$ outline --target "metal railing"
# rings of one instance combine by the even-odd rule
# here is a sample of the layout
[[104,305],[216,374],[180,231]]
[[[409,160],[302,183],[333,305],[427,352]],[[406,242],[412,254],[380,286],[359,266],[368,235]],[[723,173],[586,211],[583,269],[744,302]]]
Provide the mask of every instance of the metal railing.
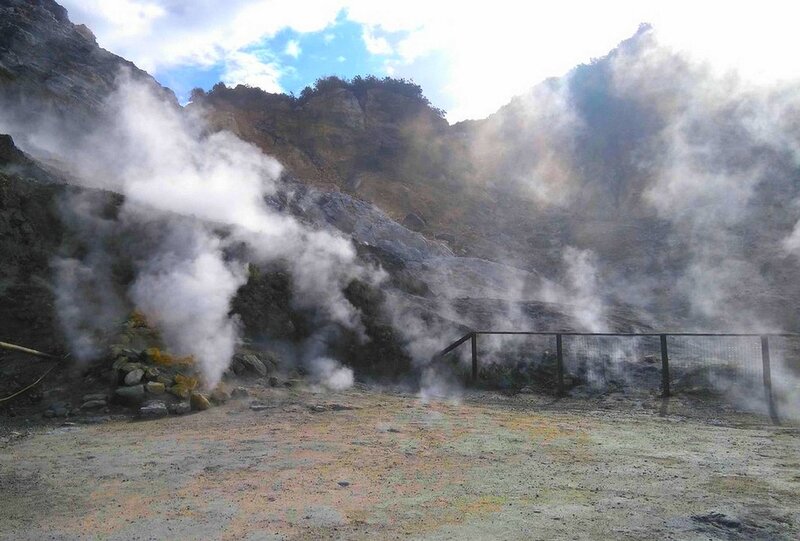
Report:
[[476,383],[479,375],[478,335],[501,335],[546,336],[555,337],[556,344],[555,363],[556,390],[559,397],[565,395],[565,377],[563,337],[658,337],[660,343],[661,363],[661,393],[663,397],[671,396],[670,360],[667,341],[668,337],[743,337],[760,338],[761,362],[761,374],[767,407],[772,421],[776,424],[780,421],[772,390],[770,349],[769,338],[795,338],[800,337],[799,333],[726,333],[686,332],[598,333],[563,331],[472,331],[457,340],[438,353],[434,358],[440,358],[452,352],[467,341],[471,341],[471,382]]

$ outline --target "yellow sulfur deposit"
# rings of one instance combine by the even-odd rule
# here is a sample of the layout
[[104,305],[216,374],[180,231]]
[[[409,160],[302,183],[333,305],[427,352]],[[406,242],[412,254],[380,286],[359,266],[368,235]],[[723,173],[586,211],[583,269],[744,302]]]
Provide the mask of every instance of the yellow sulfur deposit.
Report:
[[192,392],[190,399],[191,409],[197,411],[203,411],[209,409],[212,405],[206,396],[200,393]]
[[181,374],[177,374],[174,379],[176,385],[180,385],[190,390],[194,390],[198,387],[199,383],[198,379],[193,377]]
[[169,393],[179,398],[184,399],[189,398],[192,391],[185,386],[176,384],[168,389]]
[[131,327],[136,328],[147,328],[150,327],[144,314],[138,310],[134,310],[129,317],[129,322]]
[[169,388],[169,392],[177,397],[185,399],[190,397],[193,391],[198,387],[199,383],[198,379],[193,377],[181,374],[177,374],[174,379],[175,385]]
[[192,355],[181,357],[174,356],[168,353],[162,352],[159,348],[151,347],[146,350],[147,359],[154,363],[167,366],[191,366],[195,361]]

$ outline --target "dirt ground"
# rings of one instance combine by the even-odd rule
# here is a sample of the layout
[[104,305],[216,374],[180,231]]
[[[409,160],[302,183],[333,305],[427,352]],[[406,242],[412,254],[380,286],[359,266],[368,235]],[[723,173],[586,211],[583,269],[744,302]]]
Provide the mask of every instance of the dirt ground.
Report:
[[[593,400],[560,400],[534,395],[507,396],[477,391],[455,400],[421,400],[417,396],[360,388],[341,393],[316,393],[306,389],[251,389],[251,396],[202,413],[142,422],[110,418],[98,423],[39,424],[32,429],[7,430],[0,442],[0,539],[518,539],[797,539],[800,535],[800,428],[796,425],[771,426],[766,418],[674,400],[663,403],[653,396],[638,400],[611,396]],[[252,401],[263,405],[259,412],[249,408]]]

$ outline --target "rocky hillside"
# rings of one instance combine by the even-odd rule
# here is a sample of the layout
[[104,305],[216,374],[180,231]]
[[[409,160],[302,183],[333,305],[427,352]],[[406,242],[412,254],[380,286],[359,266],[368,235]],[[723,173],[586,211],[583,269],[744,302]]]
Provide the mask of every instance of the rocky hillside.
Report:
[[332,77],[321,81],[299,98],[241,86],[230,89],[219,83],[208,93],[196,92],[191,107],[206,109],[217,128],[230,130],[279,159],[295,177],[326,191],[339,190],[374,203],[396,220],[413,229],[453,242],[455,235],[444,226],[449,220],[442,214],[463,212],[456,204],[443,207],[443,202],[469,198],[469,186],[462,178],[466,164],[458,144],[449,138],[450,128],[439,112],[429,105],[420,88],[412,83],[390,79],[362,78],[349,82]]
[[357,92],[350,82],[326,79],[303,100],[244,87],[226,88],[219,84],[207,94],[197,92],[193,106],[205,108],[218,126],[231,129],[281,160],[293,174],[325,191],[340,191],[376,204],[394,219],[432,239],[442,239],[456,252],[538,271],[547,278],[561,283],[569,272],[567,246],[594,253],[604,302],[636,304],[667,326],[743,328],[798,328],[796,307],[800,291],[793,278],[798,262],[785,248],[797,220],[791,203],[800,196],[800,173],[794,147],[798,137],[793,89],[754,90],[731,79],[721,79],[677,54],[660,47],[650,27],[645,26],[608,55],[544,83],[516,98],[487,119],[448,126],[424,100],[412,100],[377,79],[366,91]]
[[4,0],[0,6],[0,102],[4,107],[3,120],[8,121],[11,113],[27,122],[52,119],[53,114],[78,121],[83,117],[90,116],[98,112],[102,103],[114,88],[117,78],[123,73],[151,85],[167,99],[177,102],[172,91],[162,87],[147,73],[139,69],[132,63],[99,47],[90,29],[83,25],[73,25],[69,20],[67,10],[52,0]]
[[[538,273],[472,255],[451,230],[436,227],[447,220],[434,214],[441,201],[470,200],[471,187],[457,178],[463,147],[450,149],[449,126],[412,83],[368,78],[357,83],[322,85],[296,99],[243,88],[230,90],[219,86],[207,95],[198,95],[186,114],[178,108],[171,93],[128,62],[97,47],[88,29],[72,25],[63,9],[53,2],[1,1],[0,70],[1,129],[10,133],[0,137],[0,240],[4,257],[0,265],[1,338],[52,352],[78,352],[91,344],[89,358],[111,362],[120,348],[137,360],[148,347],[164,347],[161,338],[136,350],[117,342],[120,325],[128,325],[139,307],[130,296],[144,267],[167,232],[201,230],[210,233],[209,242],[222,242],[234,233],[225,221],[199,223],[194,213],[141,207],[150,203],[131,202],[119,168],[110,167],[123,147],[104,148],[102,125],[119,125],[119,110],[108,106],[120,84],[155,94],[180,119],[201,110],[217,129],[224,128],[255,143],[282,162],[286,170],[262,204],[274,215],[291,217],[303,232],[300,242],[317,232],[329,232],[352,242],[357,264],[386,274],[380,287],[366,279],[351,278],[336,295],[358,318],[347,326],[327,319],[301,289],[310,287],[302,267],[279,258],[265,262],[251,246],[225,241],[221,261],[248,261],[246,278],[230,300],[228,317],[242,330],[236,356],[255,354],[281,359],[284,371],[324,354],[344,361],[361,378],[416,379],[429,356],[465,330],[515,318],[515,325],[580,326],[570,308],[539,299],[539,290],[550,283]],[[5,361],[3,390],[11,391],[40,371],[23,359]],[[637,314],[621,310],[609,316],[612,325],[627,329],[638,324]],[[207,146],[214,130],[185,135]],[[87,378],[105,378],[103,367],[90,367]],[[237,146],[223,137],[219,144]],[[134,92],[127,99],[142,99]]]
[[[794,307],[800,299],[796,261],[787,248],[795,223],[791,203],[799,194],[800,176],[792,149],[797,126],[789,121],[763,132],[764,119],[792,109],[791,93],[763,95],[738,89],[721,97],[701,94],[713,81],[700,69],[660,49],[647,28],[604,57],[536,87],[484,120],[449,125],[412,82],[366,77],[347,82],[329,77],[296,97],[219,84],[207,92],[196,91],[188,108],[179,109],[172,94],[130,63],[98,47],[88,29],[71,24],[64,9],[49,0],[0,2],[0,130],[14,136],[0,138],[0,230],[5,258],[0,265],[0,311],[3,336],[51,350],[67,350],[65,331],[86,324],[82,318],[56,317],[55,260],[70,260],[79,268],[102,269],[103,286],[88,291],[88,300],[106,294],[122,299],[116,317],[140,308],[129,298],[163,228],[198,229],[219,247],[220,264],[247,262],[247,271],[225,314],[241,326],[243,343],[275,347],[290,359],[321,348],[355,368],[358,376],[400,376],[460,333],[477,327],[632,329],[644,327],[798,327]],[[144,196],[116,177],[124,171],[99,169],[110,180],[98,190],[45,135],[79,139],[97,144],[99,161],[115,164],[117,148],[105,149],[95,127],[112,122],[107,104],[122,80],[132,80],[167,104],[177,126],[199,116],[208,123],[189,134],[202,152],[186,161],[191,164],[218,150],[234,148],[259,162],[222,132],[230,132],[281,161],[284,172],[261,200],[272,225],[286,218],[302,243],[322,231],[347,240],[355,254],[354,266],[386,274],[384,282],[354,273],[333,296],[356,316],[347,324],[319,310],[300,291],[318,279],[282,255],[265,261],[254,247],[234,240],[236,223],[229,213],[204,215],[192,208]],[[134,159],[159,148],[162,134],[146,133],[149,145],[132,145]],[[158,167],[171,160],[159,154]]]

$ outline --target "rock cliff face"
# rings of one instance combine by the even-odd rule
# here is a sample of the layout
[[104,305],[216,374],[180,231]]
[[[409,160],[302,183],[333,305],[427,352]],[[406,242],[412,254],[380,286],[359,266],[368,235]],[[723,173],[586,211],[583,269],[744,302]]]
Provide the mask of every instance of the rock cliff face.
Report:
[[[187,113],[204,115],[213,130],[228,130],[280,160],[286,170],[275,193],[265,198],[267,205],[315,229],[334,228],[351,239],[361,261],[377,264],[389,274],[383,291],[354,280],[343,293],[358,310],[367,338],[341,329],[328,345],[362,372],[398,375],[409,369],[409,351],[400,331],[411,322],[441,335],[442,345],[466,328],[487,327],[498,321],[519,327],[585,327],[576,304],[602,302],[608,308],[599,317],[611,328],[630,330],[656,321],[660,326],[726,326],[725,320],[695,317],[689,296],[700,289],[732,315],[740,308],[769,314],[771,324],[796,328],[800,286],[792,278],[798,265],[776,248],[795,225],[788,203],[799,195],[800,175],[790,156],[748,135],[724,138],[706,126],[725,119],[725,111],[701,119],[692,137],[708,136],[723,173],[747,176],[746,158],[767,164],[773,177],[752,187],[753,196],[730,221],[698,221],[703,212],[677,199],[659,208],[648,194],[663,181],[665,164],[659,150],[690,102],[683,92],[696,75],[688,71],[682,88],[641,90],[620,74],[620,59],[638,59],[651,44],[646,29],[605,59],[577,68],[565,78],[549,81],[515,100],[488,119],[449,125],[412,84],[372,79],[355,83],[331,80],[297,98],[244,87],[215,86],[210,92],[196,93]],[[88,29],[71,24],[64,9],[50,1],[5,0],[0,2],[0,126],[11,133],[21,149],[30,150],[25,126],[54,120],[77,132],[98,118],[121,73],[147,84],[176,106],[173,95],[132,64],[98,47]],[[0,310],[5,332],[42,349],[64,347],[53,311],[51,256],[84,251],[60,205],[65,195],[82,190],[47,156],[25,154],[5,135],[0,140],[0,247],[7,256],[0,264]],[[292,303],[292,282],[284,267],[254,265],[230,309],[240,317],[248,339],[301,343],[313,337],[314,316]],[[97,191],[96,198],[113,221],[124,199],[118,194]],[[124,287],[133,263],[120,249],[114,264],[115,279]],[[587,268],[580,256],[565,257],[585,249],[599,256],[596,268]],[[708,273],[715,266],[738,271]]]
[[800,328],[795,306],[800,300],[800,286],[790,277],[799,270],[796,258],[785,250],[796,221],[791,202],[800,198],[800,174],[796,162],[796,88],[757,92],[719,80],[675,53],[661,49],[646,25],[639,32],[605,57],[577,67],[562,78],[549,80],[515,99],[487,119],[447,126],[430,107],[378,85],[362,96],[327,83],[307,102],[248,88],[218,86],[197,100],[221,126],[225,119],[244,138],[279,158],[292,174],[326,192],[341,192],[375,204],[394,220],[432,240],[443,240],[456,255],[475,257],[535,271],[558,283],[570,272],[567,246],[595,253],[605,303],[635,303],[664,325],[718,328]]
[[441,210],[441,202],[463,192],[466,186],[453,176],[445,176],[458,170],[457,155],[450,149],[451,141],[445,137],[449,129],[447,123],[425,103],[380,84],[375,84],[356,95],[353,90],[341,87],[323,90],[302,101],[285,95],[269,94],[257,89],[241,87],[230,89],[218,84],[209,94],[198,96],[192,106],[206,108],[213,123],[223,129],[232,129],[243,138],[256,144],[268,154],[276,156],[295,177],[326,191],[338,189],[374,203],[400,223],[410,213],[438,223],[437,215]]
[[[257,90],[219,88],[191,107],[203,107],[213,125],[258,142],[267,153],[278,155],[289,170],[275,193],[264,201],[274,209],[292,215],[314,229],[336,229],[351,239],[362,261],[379,266],[389,273],[384,292],[356,280],[342,293],[359,312],[364,335],[346,329],[326,330],[327,349],[364,376],[409,377],[411,360],[403,324],[427,325],[440,330],[442,345],[467,327],[508,309],[508,301],[483,303],[479,297],[503,295],[489,287],[508,276],[523,277],[534,290],[541,277],[477,258],[465,258],[454,255],[453,242],[426,235],[430,215],[424,208],[397,206],[375,207],[362,193],[396,193],[405,202],[414,200],[403,178],[424,178],[431,161],[442,159],[430,144],[408,136],[424,132],[434,141],[449,129],[439,114],[417,98],[379,85],[356,92],[339,88],[308,96],[300,103],[285,96],[269,95]],[[64,312],[58,320],[53,260],[57,257],[81,258],[91,249],[70,199],[90,200],[102,221],[117,222],[125,197],[75,184],[58,160],[46,153],[34,156],[20,150],[10,135],[1,135],[0,142],[0,247],[5,256],[0,264],[0,312],[2,337],[52,352],[67,351]],[[38,122],[56,122],[61,133],[80,135],[89,126],[103,121],[104,102],[116,87],[120,74],[143,81],[174,103],[172,95],[131,64],[97,47],[87,29],[71,25],[63,9],[53,2],[0,2],[0,99],[3,105],[0,124],[33,153],[42,151],[28,140]],[[281,265],[253,266],[231,305],[231,312],[240,319],[247,342],[303,345],[318,334],[316,315],[294,303],[292,278]],[[121,228],[112,238],[105,271],[118,291],[129,287],[136,264],[125,245],[136,242],[135,233]],[[473,298],[455,312],[450,307],[465,295]],[[439,342],[432,341],[427,349],[435,350]],[[386,174],[395,179],[385,184]]]
[[172,92],[161,87],[154,79],[131,63],[99,47],[91,31],[85,26],[71,24],[66,9],[51,0],[6,0],[0,3],[0,105],[4,110],[1,120],[34,124],[39,121],[51,121],[54,115],[75,123],[78,130],[88,116],[97,114],[103,101],[115,87],[115,81],[123,70],[133,78],[147,82],[177,104]]
[[41,182],[55,180],[14,146],[10,136],[0,136],[0,251],[3,255],[0,259],[0,316],[2,331],[7,340],[14,338],[42,349],[57,350],[63,347],[61,335],[56,319],[50,287],[50,258],[58,251],[64,230],[57,213],[57,199],[66,186]]

